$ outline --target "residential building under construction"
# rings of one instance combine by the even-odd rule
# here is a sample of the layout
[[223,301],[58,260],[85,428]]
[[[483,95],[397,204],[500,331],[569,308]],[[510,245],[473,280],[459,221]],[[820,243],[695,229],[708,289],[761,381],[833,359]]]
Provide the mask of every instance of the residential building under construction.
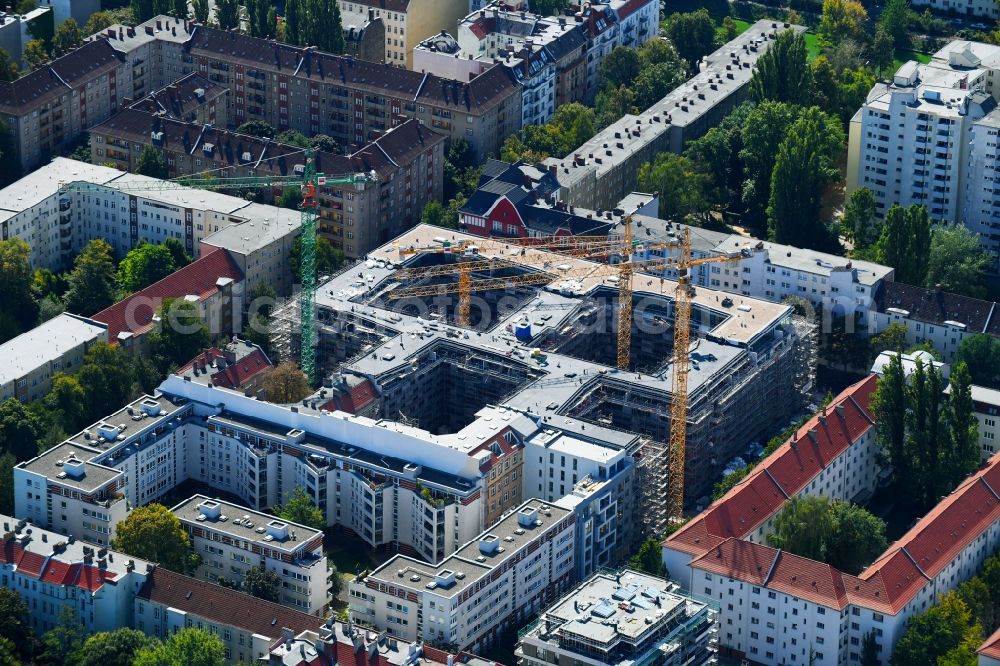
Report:
[[[662,533],[668,522],[668,447],[672,399],[673,333],[676,282],[635,269],[631,277],[633,308],[628,368],[617,367],[619,270],[605,256],[586,259],[542,247],[471,236],[421,224],[323,283],[316,292],[317,362],[328,381],[306,407],[323,407],[396,422],[439,436],[466,432],[478,421],[502,415],[532,422],[534,433],[521,429],[515,444],[524,448],[519,471],[497,492],[487,489],[487,518],[497,517],[528,497],[568,502],[584,483],[610,479],[621,466],[635,466],[628,488],[617,489],[619,518],[641,521],[630,535]],[[689,354],[685,495],[687,505],[702,504],[727,462],[800,411],[810,392],[815,369],[814,327],[784,305],[698,286],[691,289],[691,338]],[[273,347],[281,358],[297,355],[298,304],[294,299],[275,310]]]

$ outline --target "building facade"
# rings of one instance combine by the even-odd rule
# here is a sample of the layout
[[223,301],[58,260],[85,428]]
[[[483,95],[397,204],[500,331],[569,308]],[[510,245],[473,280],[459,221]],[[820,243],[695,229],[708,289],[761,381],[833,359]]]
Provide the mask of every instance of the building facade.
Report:
[[413,51],[417,44],[438,32],[443,28],[450,29],[468,12],[467,0],[337,0],[344,26],[360,24],[373,15],[375,19],[381,19],[385,25],[384,62],[390,65],[409,69],[413,68]]

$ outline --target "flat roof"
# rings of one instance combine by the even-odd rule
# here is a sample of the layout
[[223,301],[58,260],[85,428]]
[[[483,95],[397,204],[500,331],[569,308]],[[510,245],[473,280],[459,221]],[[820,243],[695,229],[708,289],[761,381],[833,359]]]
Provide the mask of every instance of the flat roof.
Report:
[[121,176],[123,172],[119,170],[62,157],[56,157],[49,163],[35,170],[0,190],[0,223],[38,204],[57,193],[61,184],[77,181],[82,181],[103,184]]
[[249,254],[287,236],[296,234],[300,231],[301,213],[286,208],[258,203],[248,203],[233,212],[246,220],[227,226],[202,239],[204,243],[229,250],[241,254]]
[[[119,470],[90,462],[100,451],[70,442],[64,442],[30,460],[20,463],[18,467],[45,477],[48,483],[57,483],[83,491],[96,491],[123,473]],[[67,474],[64,462],[74,458],[84,462],[84,474],[78,478]]]
[[101,338],[107,331],[107,326],[91,320],[67,313],[63,313],[0,345],[0,385],[16,380],[45,364],[58,360],[68,351],[88,342]]
[[[321,531],[307,526],[285,520],[274,515],[260,512],[244,506],[199,494],[195,494],[170,509],[183,523],[202,525],[206,528],[231,535],[247,541],[256,541],[272,549],[276,549],[291,553],[321,535]],[[218,509],[220,517],[212,517],[211,511],[206,515],[202,505],[211,506]],[[287,536],[275,536],[286,532]],[[276,529],[269,530],[269,526]]]

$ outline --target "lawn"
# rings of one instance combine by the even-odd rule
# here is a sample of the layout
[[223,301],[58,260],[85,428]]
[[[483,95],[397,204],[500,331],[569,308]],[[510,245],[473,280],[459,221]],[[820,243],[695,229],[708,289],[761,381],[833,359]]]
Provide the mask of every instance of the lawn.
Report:
[[373,568],[373,564],[362,549],[355,547],[355,544],[339,544],[332,547],[327,550],[326,555],[328,559],[347,580],[353,579],[361,570]]
[[906,62],[910,60],[914,60],[922,64],[928,64],[931,60],[931,54],[917,51],[901,49],[897,49],[892,67],[892,73],[896,71]]

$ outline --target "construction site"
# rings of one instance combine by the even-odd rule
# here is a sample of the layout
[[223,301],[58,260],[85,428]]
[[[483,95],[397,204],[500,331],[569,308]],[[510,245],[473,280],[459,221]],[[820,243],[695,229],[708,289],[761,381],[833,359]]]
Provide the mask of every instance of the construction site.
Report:
[[[687,511],[703,504],[727,462],[798,414],[809,400],[815,369],[815,326],[785,305],[678,283],[610,250],[612,240],[589,249],[475,237],[421,225],[320,284],[315,294],[316,371],[325,379],[322,394],[367,380],[377,395],[358,414],[400,422],[438,434],[456,433],[473,422],[484,407],[497,406],[518,412],[538,422],[634,434],[629,452],[640,470],[636,497],[645,534],[658,535],[679,512],[677,491]],[[299,352],[299,299],[292,299],[274,311],[272,345],[281,358],[294,358]],[[687,354],[675,350],[678,314],[685,323]],[[683,424],[672,422],[677,413],[685,415]]]

